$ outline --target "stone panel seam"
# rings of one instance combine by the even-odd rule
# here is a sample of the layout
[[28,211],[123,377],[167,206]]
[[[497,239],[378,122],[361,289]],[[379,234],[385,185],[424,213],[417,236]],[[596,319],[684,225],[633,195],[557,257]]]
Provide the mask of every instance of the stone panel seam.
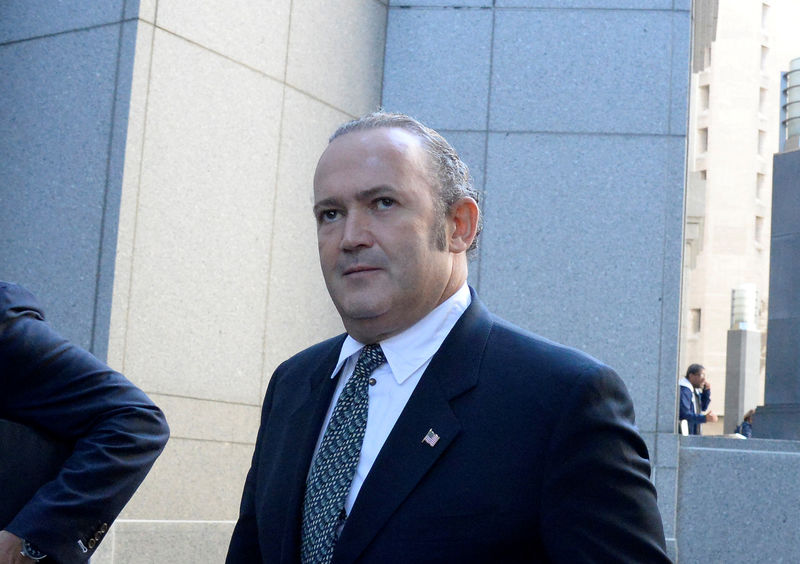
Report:
[[273,258],[277,216],[277,204],[280,187],[280,166],[282,153],[284,123],[286,112],[287,85],[286,80],[288,69],[292,30],[292,20],[294,1],[290,0],[287,22],[286,45],[283,69],[282,93],[278,131],[278,143],[275,161],[274,186],[272,202],[272,218],[269,236],[269,248],[267,260],[267,270],[264,309],[262,319],[262,349],[259,388],[259,393],[266,388],[270,375],[264,374],[267,363],[267,327],[270,308],[272,262]]
[[674,8],[628,8],[580,7],[546,7],[504,6],[464,6],[442,5],[421,5],[405,4],[401,5],[393,4],[388,7],[393,10],[408,10],[431,11],[451,10],[468,11],[492,10],[496,11],[511,12],[579,12],[583,13],[590,12],[607,12],[660,13],[671,14],[677,12],[689,12],[689,10],[678,9]]
[[[144,167],[145,156],[144,149],[146,143],[150,92],[152,81],[152,70],[154,57],[155,37],[155,24],[150,39],[150,48],[145,95],[142,122],[141,145],[139,149],[139,158],[135,199],[132,224],[130,269],[128,273],[128,282],[126,303],[125,322],[121,360],[121,371],[125,373],[128,347],[128,333],[130,326],[131,299],[133,291],[133,282],[136,259],[136,243],[138,228],[138,219],[140,203],[142,175]],[[157,20],[158,2],[156,2],[156,14],[153,18]]]
[[157,396],[196,401],[202,401],[217,404],[229,405],[234,406],[253,407],[257,408],[260,407],[260,403],[255,403],[239,402],[221,399],[212,399],[178,394],[159,392],[150,392],[151,397],[157,397]]
[[237,520],[193,520],[175,519],[171,520],[167,519],[128,519],[123,518],[115,520],[115,524],[136,523],[145,523],[149,524],[154,523],[169,524],[173,523],[190,524],[235,524]]
[[[155,28],[160,31],[164,32],[193,45],[249,70],[259,75],[267,78],[282,86],[290,88],[336,111],[348,116],[355,118],[353,114],[346,110],[332,104],[296,86],[289,82],[285,81],[286,65],[284,65],[284,78],[277,78],[265,72],[217,51],[165,28],[156,25]],[[287,46],[287,64],[288,62],[288,44]],[[289,17],[291,21],[291,13]]]
[[449,131],[473,132],[480,133],[511,135],[548,135],[571,136],[590,136],[613,137],[663,138],[666,139],[685,139],[685,135],[672,133],[653,133],[631,132],[580,131],[534,130],[509,130],[489,129],[485,131],[481,130],[463,130],[450,128]]
[[[486,193],[488,162],[489,156],[488,141],[490,125],[493,73],[494,51],[494,40],[496,20],[496,10],[492,9],[492,21],[489,42],[489,54],[488,83],[486,105],[486,118],[484,131],[479,132],[484,134],[483,145],[484,150],[483,159],[482,184],[481,191],[482,207],[481,212],[485,218],[488,202]],[[481,286],[481,259],[483,251],[483,247],[479,242],[477,248],[477,257],[474,258],[477,263],[476,275],[475,279],[476,291],[480,292]]]
[[261,70],[251,66],[230,56],[213,49],[203,44],[186,37],[162,26],[156,25],[155,28],[172,36],[211,53],[267,78],[279,84],[284,84],[284,80],[273,76]]
[[118,21],[110,22],[66,30],[47,34],[38,35],[33,37],[21,39],[17,39],[4,42],[0,42],[0,47],[2,47],[33,41],[75,33],[94,30],[123,24],[136,21],[140,18],[124,18]]
[[[778,455],[783,456],[800,457],[800,452],[790,452],[761,449],[746,449],[724,448],[707,447],[685,446],[681,445],[680,450],[683,451],[707,451],[734,454],[753,453],[768,454],[772,456]],[[743,440],[741,439],[731,439],[734,440]]]
[[[110,112],[109,128],[105,169],[105,177],[103,193],[103,201],[99,229],[99,241],[95,277],[92,322],[90,340],[92,351],[97,351],[96,341],[99,309],[101,273],[103,265],[105,243],[107,239],[106,226],[109,202],[109,184],[111,180],[111,164],[115,138],[117,102],[120,74],[120,70],[124,31],[124,24],[120,23],[118,29],[118,37],[114,76],[114,85],[111,93],[112,97]],[[121,7],[121,20],[124,20],[126,2],[123,1]]]
[[178,440],[195,442],[206,443],[210,443],[232,445],[237,445],[251,447],[255,444],[255,438],[251,441],[243,441],[224,439],[208,439],[185,436],[172,432],[170,436],[170,441]]

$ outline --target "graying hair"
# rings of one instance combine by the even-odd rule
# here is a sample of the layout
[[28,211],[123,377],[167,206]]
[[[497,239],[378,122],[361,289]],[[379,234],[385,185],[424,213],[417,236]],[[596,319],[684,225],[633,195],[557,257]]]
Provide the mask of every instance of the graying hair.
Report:
[[[453,147],[437,132],[411,117],[405,114],[385,112],[379,110],[341,125],[329,139],[329,143],[338,137],[353,131],[395,127],[403,129],[416,135],[423,141],[423,145],[431,160],[438,182],[439,196],[435,201],[443,238],[444,218],[456,202],[465,197],[469,197],[480,203],[480,193],[475,189],[467,165],[461,160]],[[475,237],[467,253],[473,256],[477,247],[478,237],[482,229],[482,215],[480,215]],[[442,240],[438,243],[443,247],[446,241]]]

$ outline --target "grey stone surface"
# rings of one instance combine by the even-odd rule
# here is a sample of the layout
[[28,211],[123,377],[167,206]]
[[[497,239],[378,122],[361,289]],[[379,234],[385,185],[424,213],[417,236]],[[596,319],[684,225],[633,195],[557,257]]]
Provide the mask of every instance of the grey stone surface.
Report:
[[496,6],[501,7],[549,8],[567,8],[571,9],[578,8],[633,9],[652,10],[656,9],[667,10],[672,8],[673,0],[496,0]]
[[655,462],[660,467],[677,468],[678,464],[678,434],[666,433],[656,433],[656,453]]
[[437,129],[457,151],[462,161],[466,163],[470,170],[475,186],[479,191],[483,191],[483,185],[485,166],[485,157],[487,138],[487,134],[483,132],[450,131],[450,130]]
[[387,110],[407,113],[438,129],[485,130],[488,102],[492,16],[491,10],[415,9],[401,9],[391,8],[388,21],[384,70],[383,105]]
[[791,403],[800,404],[800,341],[800,317],[783,319],[770,319],[769,324],[766,367],[765,398],[765,404],[784,404]]
[[55,2],[51,0],[3,0],[0,4],[0,43],[19,40],[121,21],[123,14],[123,5],[127,3],[126,9],[129,13],[138,9],[138,0],[105,0],[101,2],[87,2],[83,0],[62,0]]
[[797,562],[800,557],[800,537],[796,533],[796,525],[800,520],[800,443],[787,441],[741,440],[697,436],[680,438],[680,473],[678,491],[677,539],[680,562]]
[[664,223],[661,292],[661,314],[658,386],[657,430],[662,433],[672,433],[676,430],[677,407],[677,382],[678,340],[680,315],[681,259],[683,247],[683,209],[685,138],[676,136],[666,139],[665,166],[666,172],[663,183],[664,197]]
[[783,404],[770,403],[757,408],[753,418],[753,438],[775,439],[800,441],[800,403],[789,403]]
[[[115,243],[115,209],[119,196],[130,78],[121,78],[115,99],[116,75],[130,74],[135,23],[130,23],[121,38],[121,25],[102,27],[0,46],[0,76],[14,76],[14,81],[0,80],[0,193],[0,277],[22,283],[38,295],[52,324],[71,340],[103,357],[107,340],[101,335],[108,327],[108,301]],[[121,42],[124,46],[119,66],[117,62]],[[99,299],[105,304],[96,310]]]
[[670,517],[676,514],[678,472],[677,468],[657,467],[655,470],[655,483],[657,490],[658,499],[657,500],[664,527],[665,536],[674,538],[676,533],[676,526],[675,519]]
[[670,118],[670,89],[673,13],[666,11],[563,10],[503,10],[497,12],[495,22],[490,120],[492,129],[518,131],[668,133]]
[[674,335],[661,335],[666,193],[678,198],[666,185],[669,167],[680,167],[682,162],[670,163],[669,139],[654,137],[631,137],[587,135],[490,134],[486,192],[486,217],[480,273],[482,295],[492,310],[516,323],[545,336],[589,352],[617,369],[634,397],[638,426],[644,431],[655,431],[661,339],[675,339]]
[[800,186],[798,186],[798,178],[800,178],[800,150],[775,155],[773,161],[773,193],[772,222],[771,237],[780,237],[780,236],[800,233]]
[[[688,123],[688,101],[690,66],[690,43],[687,39],[683,41],[677,40],[671,42],[672,53],[671,57],[670,98],[670,110],[669,133],[685,136]],[[691,14],[687,12],[677,12],[672,15],[672,38],[687,38],[691,36]]]
[[[769,320],[777,319],[800,318],[800,230],[797,233],[773,236],[771,240],[770,259],[770,281]],[[800,223],[800,208],[794,219],[794,223]]]
[[774,159],[773,182],[773,207],[770,264],[770,293],[765,392],[765,405],[758,408],[754,420],[754,436],[800,440],[800,221],[800,192],[797,181],[800,174],[800,150],[776,155]]
[[491,7],[493,4],[492,0],[389,0],[389,6],[416,7]]
[[[484,214],[484,203],[483,185],[485,165],[485,156],[487,137],[485,132],[438,130],[456,150],[461,158],[467,165],[473,178],[474,186],[480,191],[481,199],[480,204]],[[478,249],[470,259],[468,282],[480,293],[480,256],[482,244],[479,238]]]

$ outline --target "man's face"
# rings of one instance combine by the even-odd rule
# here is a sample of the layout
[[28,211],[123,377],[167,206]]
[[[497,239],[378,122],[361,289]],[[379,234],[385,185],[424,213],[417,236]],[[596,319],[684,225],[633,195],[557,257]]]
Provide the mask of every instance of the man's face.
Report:
[[702,369],[697,373],[690,375],[689,380],[693,387],[698,388],[702,388],[706,378],[704,369]]
[[433,196],[435,188],[429,165],[429,158],[417,136],[401,128],[378,128],[346,133],[331,142],[319,160],[314,179],[315,215],[317,221],[320,262],[328,290],[348,332],[360,342],[375,342],[396,334],[411,326],[444,300],[453,265],[450,250],[436,248],[437,231],[445,230],[445,238],[451,229],[448,221],[437,221]]

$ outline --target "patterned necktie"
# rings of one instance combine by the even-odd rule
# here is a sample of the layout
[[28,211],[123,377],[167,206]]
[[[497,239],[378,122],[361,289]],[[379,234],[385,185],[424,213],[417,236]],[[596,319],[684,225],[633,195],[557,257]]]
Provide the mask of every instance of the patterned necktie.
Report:
[[338,527],[344,520],[344,507],[358,462],[367,423],[369,375],[386,360],[380,345],[372,344],[362,349],[353,373],[344,387],[337,402],[307,480],[303,511],[301,556],[303,564],[323,564],[331,561],[334,546],[338,536]]

